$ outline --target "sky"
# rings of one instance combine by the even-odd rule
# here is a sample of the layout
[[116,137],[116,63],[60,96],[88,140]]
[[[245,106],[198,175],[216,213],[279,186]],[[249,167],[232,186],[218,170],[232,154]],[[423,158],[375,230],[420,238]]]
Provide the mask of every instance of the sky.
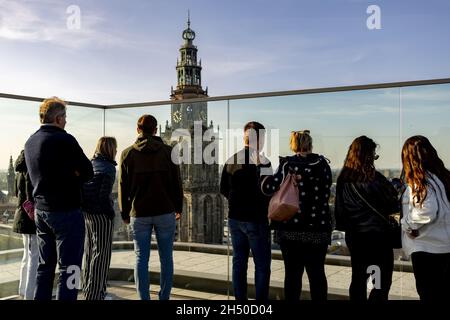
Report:
[[[0,0],[0,92],[41,97],[56,95],[64,99],[89,103],[112,104],[164,100],[169,100],[170,87],[176,85],[175,66],[189,9],[192,29],[197,33],[194,43],[198,48],[203,67],[202,82],[211,96],[374,83],[450,77],[450,1],[443,0],[417,1],[413,0],[379,1],[349,0],[248,0],[244,1],[194,0],[122,0],[68,1],[62,0],[22,1]],[[6,167],[10,154],[16,157],[21,144],[38,127],[33,125],[38,104],[4,100],[0,102],[2,117],[0,121],[0,169]],[[386,106],[375,91],[367,98],[360,96],[355,100],[352,95],[343,95],[338,109],[324,96],[313,101],[292,97],[293,103],[280,98],[263,100],[267,112],[272,111],[283,101],[283,111],[288,114],[298,100],[326,111],[327,123],[336,122],[329,130],[328,137],[338,136],[348,125],[337,110],[349,107],[352,114],[357,107],[361,118],[365,110],[374,104],[382,110],[397,109],[397,93],[385,91],[382,96],[395,95]],[[245,100],[232,103],[232,126],[239,126],[254,115],[249,107],[255,100]],[[103,133],[93,122],[92,137],[85,137],[87,130],[68,118],[68,127],[80,136],[89,150],[95,143],[94,135]],[[368,29],[368,5],[379,5],[381,29]],[[101,114],[94,110],[73,110],[73,119],[101,119]],[[278,116],[258,114],[264,120],[277,120],[268,126],[283,127],[283,122],[292,119]],[[450,100],[447,88],[441,89],[438,104],[447,108]],[[396,119],[389,128],[397,149],[400,135]],[[358,125],[347,136],[364,132],[368,125],[357,120]],[[80,11],[79,27],[73,24],[73,6]],[[439,129],[425,121],[423,131],[431,133]],[[18,129],[17,121],[25,117],[24,129]],[[399,161],[393,158],[382,165],[392,166]],[[124,127],[133,127],[135,120],[128,116],[130,124]],[[6,115],[5,111],[12,108],[15,114]],[[440,132],[448,132],[444,121]],[[223,104],[217,103],[223,116]],[[339,163],[342,157],[341,151],[336,158]],[[371,123],[382,121],[375,116]],[[324,151],[336,152],[324,146]],[[216,117],[216,122],[223,122],[222,118]],[[322,131],[323,123],[316,128]],[[287,127],[292,130],[296,123]],[[405,123],[405,132],[410,128]]]

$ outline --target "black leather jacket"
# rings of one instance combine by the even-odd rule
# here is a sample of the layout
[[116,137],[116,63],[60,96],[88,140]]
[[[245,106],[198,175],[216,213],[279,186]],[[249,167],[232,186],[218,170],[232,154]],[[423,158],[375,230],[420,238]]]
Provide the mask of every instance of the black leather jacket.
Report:
[[360,195],[374,208],[387,219],[390,214],[399,212],[400,207],[397,198],[397,192],[389,181],[381,174],[381,173],[376,172],[375,177],[372,181],[364,182],[357,182],[343,181],[343,179],[338,178],[336,189],[335,207],[336,229],[350,233],[373,232],[383,233],[388,231],[389,226],[387,222],[375,212],[361,199]]

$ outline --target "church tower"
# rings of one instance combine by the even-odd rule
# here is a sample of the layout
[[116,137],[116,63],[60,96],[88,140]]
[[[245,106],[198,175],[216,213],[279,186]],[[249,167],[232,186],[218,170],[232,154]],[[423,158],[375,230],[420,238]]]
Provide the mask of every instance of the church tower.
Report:
[[[187,28],[183,31],[182,36],[184,43],[180,48],[180,56],[177,60],[176,70],[177,72],[177,85],[175,90],[171,90],[171,100],[190,99],[208,97],[207,90],[203,90],[201,82],[201,59],[199,62],[197,55],[198,51],[197,47],[192,43],[195,38],[195,33],[190,27],[190,19],[188,15]],[[195,121],[202,121],[203,126],[207,126],[207,102],[201,103],[179,104],[172,104],[171,111],[172,129],[184,128],[188,129],[192,127]]]
[[[217,161],[213,164],[206,164],[204,159],[194,155],[194,125],[202,133],[209,129],[214,130],[212,121],[208,124],[208,102],[177,103],[176,100],[194,99],[208,97],[207,90],[202,89],[201,74],[202,67],[197,55],[199,49],[193,44],[196,34],[190,27],[190,18],[188,13],[187,27],[182,34],[184,42],[179,50],[180,54],[176,64],[177,84],[175,91],[172,87],[170,98],[174,101],[171,107],[171,123],[166,123],[165,132],[160,132],[161,136],[166,143],[173,144],[170,140],[173,132],[178,129],[186,129],[190,134],[191,163],[182,163],[180,167],[184,193],[183,210],[181,221],[177,224],[177,240],[185,242],[210,243],[222,244],[223,240],[224,218],[224,200],[219,191],[219,170]],[[201,146],[202,153],[211,142],[202,141]]]
[[15,171],[14,169],[12,156],[10,156],[9,168],[8,169],[7,178],[8,198],[11,198],[15,196]]

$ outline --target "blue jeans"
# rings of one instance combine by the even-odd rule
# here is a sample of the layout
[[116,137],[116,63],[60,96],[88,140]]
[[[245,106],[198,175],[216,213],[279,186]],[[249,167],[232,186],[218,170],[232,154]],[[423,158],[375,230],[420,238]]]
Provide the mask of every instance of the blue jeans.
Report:
[[57,300],[77,300],[78,289],[80,281],[81,266],[84,247],[85,228],[83,216],[80,209],[70,211],[58,212],[49,212],[36,209],[36,214],[35,218],[39,251],[39,263],[37,272],[36,287],[34,298],[36,300],[51,300],[56,265],[58,261],[59,272],[57,296]]
[[233,250],[233,267],[232,278],[235,300],[247,300],[247,272],[249,252],[251,250],[255,267],[255,276],[256,300],[261,301],[267,301],[269,292],[271,256],[271,250],[270,231],[267,222],[247,222],[229,219],[229,227],[231,235]]
[[150,300],[149,289],[150,289],[148,267],[150,255],[151,235],[154,227],[155,231],[161,267],[160,278],[160,285],[159,300],[169,300],[173,281],[173,245],[176,227],[175,212],[161,215],[146,217],[131,217],[130,222],[131,229],[134,241],[134,245],[136,256],[135,281],[138,294],[141,300]]

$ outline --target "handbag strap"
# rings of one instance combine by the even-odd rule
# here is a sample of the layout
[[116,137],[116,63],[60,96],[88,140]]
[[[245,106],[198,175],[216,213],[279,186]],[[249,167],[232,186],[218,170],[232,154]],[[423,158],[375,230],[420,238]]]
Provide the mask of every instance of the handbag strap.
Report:
[[389,224],[390,224],[389,220],[384,216],[369,203],[357,190],[353,183],[352,182],[351,186],[353,190],[364,203],[374,212],[378,215],[385,221]]

